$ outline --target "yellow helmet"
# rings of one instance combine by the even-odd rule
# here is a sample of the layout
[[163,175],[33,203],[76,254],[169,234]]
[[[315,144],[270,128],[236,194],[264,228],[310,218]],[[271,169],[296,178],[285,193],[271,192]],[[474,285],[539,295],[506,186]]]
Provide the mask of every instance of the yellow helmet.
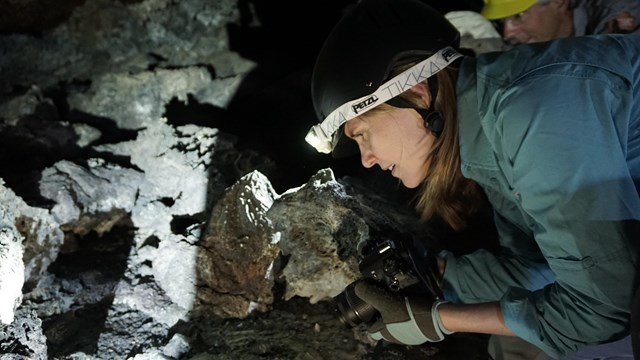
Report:
[[518,14],[526,10],[537,2],[537,0],[484,0],[484,5],[480,13],[486,18],[490,20],[500,19]]

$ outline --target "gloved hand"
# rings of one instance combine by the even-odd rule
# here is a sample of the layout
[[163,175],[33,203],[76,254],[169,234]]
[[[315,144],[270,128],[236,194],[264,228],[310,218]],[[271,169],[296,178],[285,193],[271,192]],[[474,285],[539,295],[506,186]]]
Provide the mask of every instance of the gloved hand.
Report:
[[368,328],[371,337],[375,340],[383,339],[395,343],[409,345],[416,345],[428,342],[438,342],[443,340],[446,335],[454,333],[445,329],[440,319],[437,307],[445,301],[419,297],[405,297],[383,289],[374,282],[365,279],[357,282],[354,289],[356,295],[361,299],[376,309],[380,314],[380,318]]

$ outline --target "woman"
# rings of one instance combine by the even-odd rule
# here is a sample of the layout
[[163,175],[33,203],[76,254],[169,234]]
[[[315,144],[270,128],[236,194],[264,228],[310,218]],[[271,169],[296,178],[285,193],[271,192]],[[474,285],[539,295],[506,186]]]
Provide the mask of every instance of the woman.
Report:
[[459,257],[443,252],[440,262],[444,299],[401,299],[362,281],[357,284],[356,294],[380,311],[383,318],[369,328],[372,337],[407,344],[439,341],[452,332],[469,332],[518,337],[556,358],[629,336],[630,315],[637,270],[637,243],[640,238],[640,42],[637,37],[617,35],[563,39],[548,43],[527,45],[505,52],[466,57],[457,52],[459,33],[439,14],[419,0],[363,0],[336,25],[319,53],[312,80],[312,98],[320,122],[310,130],[306,140],[319,151],[340,156],[359,150],[363,166],[389,171],[407,187],[420,189],[416,205],[424,220],[437,216],[456,229],[462,229],[484,195],[490,200],[502,250],[497,253],[481,250]]

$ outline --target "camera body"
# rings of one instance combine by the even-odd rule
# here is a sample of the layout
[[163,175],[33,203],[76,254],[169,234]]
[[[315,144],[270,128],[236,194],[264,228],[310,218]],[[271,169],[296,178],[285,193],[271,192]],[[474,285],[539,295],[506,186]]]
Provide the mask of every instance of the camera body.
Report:
[[[366,245],[362,251],[363,258],[359,263],[359,269],[363,278],[369,278],[374,280],[387,290],[405,296],[421,296],[433,298],[441,298],[442,294],[437,282],[437,263],[434,255],[419,242],[410,237],[396,235],[394,238],[388,237],[381,237]],[[359,298],[354,292],[354,282],[335,298],[340,321],[346,325],[354,327],[360,324],[374,321],[378,315],[377,310]]]

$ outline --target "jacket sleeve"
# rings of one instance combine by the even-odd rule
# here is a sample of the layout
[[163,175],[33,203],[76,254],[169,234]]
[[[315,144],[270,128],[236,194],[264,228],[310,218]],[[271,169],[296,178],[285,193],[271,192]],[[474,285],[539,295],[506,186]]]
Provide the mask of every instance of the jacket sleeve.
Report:
[[[493,98],[495,125],[487,135],[494,146],[509,188],[504,190],[518,206],[529,229],[546,260],[555,280],[539,289],[522,281],[509,280],[510,274],[542,274],[517,256],[497,257],[481,251],[446,263],[445,280],[450,291],[456,293],[462,301],[473,300],[469,295],[479,283],[489,283],[495,289],[504,290],[500,302],[506,324],[516,335],[537,346],[551,356],[559,356],[573,352],[583,345],[600,343],[620,338],[629,333],[628,322],[636,271],[636,243],[639,239],[640,197],[633,181],[640,174],[631,174],[627,165],[627,141],[632,91],[624,80],[594,67],[564,65],[560,67],[551,67],[518,82]],[[484,277],[483,281],[470,282],[474,277]]]
[[498,255],[483,249],[470,254],[456,257],[449,251],[443,251],[438,255],[446,259],[446,269],[443,280],[443,290],[445,299],[452,302],[477,303],[499,301],[506,292],[513,286],[534,291],[540,289],[554,281],[554,276],[533,240],[533,236],[507,220],[501,214],[496,212],[493,217],[502,247]]

